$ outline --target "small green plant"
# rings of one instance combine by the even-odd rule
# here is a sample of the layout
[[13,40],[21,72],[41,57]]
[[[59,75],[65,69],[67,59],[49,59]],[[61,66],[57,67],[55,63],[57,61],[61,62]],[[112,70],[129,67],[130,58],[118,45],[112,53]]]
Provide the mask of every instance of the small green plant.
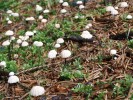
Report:
[[93,100],[104,100],[104,97],[105,93],[103,92],[99,93],[98,96]]
[[72,71],[71,73],[68,69],[64,68],[61,72],[60,77],[64,79],[62,80],[68,79],[72,79],[73,77]]
[[12,72],[17,72],[18,68],[16,64],[16,61],[8,61],[7,63],[7,67],[6,68],[9,72],[14,71]]
[[75,72],[74,70],[73,76],[76,78],[82,78],[86,75],[84,74],[79,70],[76,70]]
[[[73,88],[72,89],[73,92],[78,93],[83,93],[88,96],[87,97],[88,99],[91,95],[93,90],[93,86],[89,84],[90,85],[81,84],[83,83],[78,83],[78,85]],[[87,98],[86,100],[88,100]]]
[[81,59],[79,58],[78,59],[74,59],[76,60],[73,62],[73,64],[77,69],[83,69],[83,66],[81,64]]
[[128,41],[128,46],[131,48],[133,48],[133,39]]

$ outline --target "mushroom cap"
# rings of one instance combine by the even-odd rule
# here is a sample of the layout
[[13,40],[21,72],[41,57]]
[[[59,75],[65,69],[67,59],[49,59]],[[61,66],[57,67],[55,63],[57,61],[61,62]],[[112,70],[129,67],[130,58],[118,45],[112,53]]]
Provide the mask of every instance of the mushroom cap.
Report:
[[10,72],[9,75],[10,76],[14,76],[15,73],[14,72]]
[[10,14],[14,12],[11,10],[7,10],[7,12],[5,13]]
[[58,44],[64,43],[64,39],[62,38],[58,38],[56,42]]
[[48,54],[48,58],[56,58],[57,53],[56,50],[50,50]]
[[31,31],[28,31],[24,34],[27,36],[33,36],[35,34]]
[[19,17],[19,13],[11,13],[11,15],[15,17]]
[[108,6],[105,8],[107,12],[109,12],[115,9],[113,6]]
[[117,50],[113,49],[111,51],[110,49],[110,54],[113,55],[115,55],[117,52]]
[[48,9],[46,9],[42,12],[46,14],[50,12]]
[[60,13],[64,14],[65,13],[68,11],[65,9],[61,9]]
[[29,45],[29,43],[25,41],[23,41],[21,45],[23,46],[21,47],[25,47]]
[[84,5],[80,5],[79,8],[81,10],[85,8],[85,6]]
[[36,5],[36,11],[42,11],[43,9],[40,5]]
[[127,15],[126,19],[132,19],[133,18],[132,15]]
[[77,1],[76,4],[82,4],[84,2],[81,1]]
[[65,7],[69,6],[68,2],[63,2],[62,6],[67,6]]
[[0,63],[1,68],[2,67],[6,67],[6,63],[7,62],[3,61],[1,62]]
[[89,31],[83,31],[81,35],[81,37],[87,39],[91,39],[93,37],[92,34],[91,35]]
[[49,20],[45,19],[42,19],[41,22],[43,23],[45,23]]
[[19,38],[16,42],[19,44],[23,43],[22,42],[21,38],[20,40]]
[[19,82],[19,78],[17,76],[13,75],[8,78],[8,83],[12,84],[15,83]]
[[120,1],[119,6],[123,8],[130,6],[126,3],[128,2],[121,2]]
[[34,45],[38,47],[44,46],[43,45],[43,43],[38,41],[36,41],[32,44]]
[[9,30],[7,31],[6,31],[5,35],[7,36],[11,36],[15,33],[13,31]]
[[58,44],[54,44],[56,45],[53,47],[58,48],[60,47],[60,44],[56,43]]
[[32,21],[36,19],[33,17],[28,17],[24,20],[28,21]]
[[59,3],[63,3],[64,1],[63,0],[59,0]]
[[45,92],[45,91],[44,87],[40,86],[33,86],[31,90],[30,89],[30,93],[31,95],[36,97],[44,94]]
[[71,56],[71,52],[68,50],[62,50],[61,55],[62,58],[67,58]]
[[116,10],[111,10],[111,14],[113,15],[117,15],[118,13],[118,11]]
[[4,43],[3,41],[2,46],[6,46],[10,45],[10,41],[8,40],[4,41]]

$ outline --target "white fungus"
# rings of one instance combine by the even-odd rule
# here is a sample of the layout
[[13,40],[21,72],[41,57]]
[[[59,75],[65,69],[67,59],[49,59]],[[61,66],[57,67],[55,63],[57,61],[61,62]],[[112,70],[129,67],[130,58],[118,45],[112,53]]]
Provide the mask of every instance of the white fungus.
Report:
[[35,46],[39,47],[43,46],[43,43],[39,41],[36,41],[32,44]]
[[9,19],[7,23],[9,24],[12,24],[12,21],[10,20]]
[[115,9],[113,6],[108,6],[105,8],[107,12],[109,12]]
[[76,4],[80,5],[80,4],[84,3],[81,1],[77,1]]
[[58,28],[56,29],[60,28],[60,24],[55,24],[55,28]]
[[43,9],[40,5],[36,5],[36,11],[42,11]]
[[65,9],[61,9],[60,13],[64,14],[65,13],[68,11]]
[[56,50],[50,50],[48,54],[48,58],[56,58],[57,53]]
[[117,52],[117,50],[113,49],[111,51],[110,49],[110,54],[113,55],[115,55]]
[[0,64],[1,67],[6,67],[6,62],[5,61],[1,61]]
[[10,72],[9,76],[10,75],[8,79],[8,83],[11,84],[13,84],[19,82],[19,78],[15,75],[14,76],[12,72],[12,75]]
[[79,8],[81,10],[85,8],[85,6],[84,5],[80,5]]
[[118,15],[119,14],[117,10],[111,10],[111,14],[114,15]]
[[44,19],[43,18],[43,16],[41,15],[37,18],[40,20]]
[[87,39],[91,39],[93,37],[92,34],[91,35],[89,31],[83,31],[81,35],[81,37]]
[[24,20],[29,21],[34,21],[36,19],[33,17],[28,17]]
[[61,55],[62,58],[67,58],[71,56],[71,52],[68,50],[62,50]]
[[46,9],[42,12],[46,14],[50,12],[48,9]]
[[63,0],[59,0],[59,3],[63,3],[64,1]]
[[29,45],[30,44],[26,41],[23,41],[21,45],[23,47],[25,47]]
[[6,36],[10,36],[14,35],[14,32],[10,30],[6,31],[5,34]]
[[132,15],[127,15],[126,19],[130,19],[129,20],[133,18]]
[[10,41],[8,40],[7,40],[3,42],[2,45],[3,46],[9,46],[10,45]]
[[14,17],[19,17],[19,14],[17,13],[12,13],[10,14]]
[[64,39],[62,38],[58,38],[56,42],[56,43],[60,44],[64,43]]
[[61,45],[57,43],[57,45],[56,43],[54,47],[56,48],[60,48]]
[[69,6],[68,2],[63,2],[62,6],[66,7]]
[[21,44],[22,42],[21,38],[20,40],[19,38],[16,42],[18,43],[16,44]]
[[15,73],[14,72],[10,72],[9,75],[9,76],[13,76]]
[[35,34],[31,31],[27,31],[25,34],[25,36],[33,36]]
[[45,91],[44,87],[40,86],[33,86],[31,90],[30,89],[30,93],[31,95],[36,97],[39,96],[43,95],[45,92]]
[[5,13],[10,14],[14,12],[11,10],[9,10]]
[[43,23],[47,23],[48,20],[46,19],[42,19],[41,22]]
[[123,8],[130,6],[126,3],[128,2],[121,2],[120,1],[119,6]]

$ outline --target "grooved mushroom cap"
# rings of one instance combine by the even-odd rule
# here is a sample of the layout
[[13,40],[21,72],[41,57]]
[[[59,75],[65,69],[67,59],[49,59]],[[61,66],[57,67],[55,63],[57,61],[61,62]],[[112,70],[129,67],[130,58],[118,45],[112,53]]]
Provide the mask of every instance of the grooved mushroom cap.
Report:
[[6,63],[7,62],[3,61],[1,62],[0,63],[1,68],[2,67],[6,67]]
[[58,44],[64,43],[64,39],[62,38],[58,38],[56,42]]
[[15,75],[12,74],[8,79],[8,83],[12,84],[15,83],[19,82],[19,78]]
[[49,58],[56,58],[57,53],[56,50],[51,50],[50,52],[49,50],[48,57]]
[[71,52],[68,50],[62,50],[61,55],[62,58],[67,58],[71,56]]
[[6,46],[10,45],[10,41],[8,40],[4,41],[4,43],[3,41],[2,46]]
[[7,36],[11,36],[15,33],[13,31],[9,30],[7,31],[6,31],[5,35]]
[[119,6],[123,8],[130,6],[126,3],[128,2],[121,2],[120,1]]
[[113,55],[115,55],[117,52],[117,50],[113,49],[111,51],[110,49],[110,54]]
[[91,39],[93,37],[92,34],[91,35],[89,31],[83,31],[81,35],[81,37],[87,39]]
[[36,97],[44,94],[45,92],[45,91],[44,87],[40,86],[33,86],[31,90],[30,89],[30,93],[31,95]]
[[40,5],[36,5],[36,11],[42,11],[43,9]]
[[10,72],[9,75],[10,76],[14,76],[15,73],[14,72]]

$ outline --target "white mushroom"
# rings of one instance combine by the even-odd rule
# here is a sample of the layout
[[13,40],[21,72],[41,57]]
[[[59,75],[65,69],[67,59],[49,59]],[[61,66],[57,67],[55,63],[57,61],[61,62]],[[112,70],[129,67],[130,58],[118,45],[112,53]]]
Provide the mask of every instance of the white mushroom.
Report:
[[8,40],[7,40],[3,42],[2,45],[3,46],[9,46],[10,45],[10,41]]
[[58,38],[56,42],[57,44],[61,44],[64,43],[64,39],[62,38]]
[[133,18],[132,15],[127,15],[126,19],[130,19],[129,20]]
[[6,66],[6,62],[5,61],[1,61],[0,64],[0,66],[5,68]]
[[14,35],[14,32],[10,30],[6,31],[5,34],[6,36],[10,36]]
[[9,73],[10,77],[8,79],[8,83],[10,84],[14,84],[19,82],[19,78],[15,75],[13,73]]
[[42,95],[46,92],[44,88],[45,87],[39,86],[33,86],[31,90],[30,89],[30,94],[35,97],[37,97]]
[[52,58],[50,59],[56,58],[57,53],[56,50],[50,50],[48,54],[48,58]]
[[71,56],[71,51],[67,50],[62,50],[61,55],[62,58],[67,58]]
[[23,41],[21,45],[23,47],[25,47],[29,45],[30,44],[26,41]]
[[115,55],[117,52],[117,50],[113,49],[111,51],[110,49],[110,54],[113,55]]
[[40,5],[36,5],[36,11],[42,11],[43,9]]
[[83,31],[81,35],[81,37],[87,39],[91,39],[93,37],[92,34],[91,35],[89,31]]

